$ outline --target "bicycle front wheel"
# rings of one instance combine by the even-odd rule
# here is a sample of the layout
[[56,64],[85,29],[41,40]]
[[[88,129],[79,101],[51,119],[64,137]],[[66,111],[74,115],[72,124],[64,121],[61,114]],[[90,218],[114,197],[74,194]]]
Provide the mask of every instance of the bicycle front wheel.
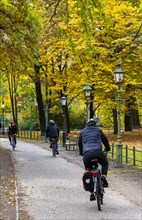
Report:
[[52,152],[54,157],[56,157],[56,144],[52,144]]
[[13,136],[11,140],[12,149],[15,150],[15,141]]
[[97,177],[96,188],[96,192],[97,202],[98,210],[101,211],[102,198],[101,193],[101,189],[100,180],[100,176]]

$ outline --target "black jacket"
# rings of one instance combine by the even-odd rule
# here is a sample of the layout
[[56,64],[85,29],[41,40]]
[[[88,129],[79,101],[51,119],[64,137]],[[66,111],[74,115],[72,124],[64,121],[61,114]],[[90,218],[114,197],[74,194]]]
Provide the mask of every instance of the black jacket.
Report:
[[9,135],[16,134],[17,134],[17,128],[16,124],[15,124],[11,126],[10,124],[8,132]]
[[50,137],[48,138],[53,137],[58,137],[59,135],[59,130],[56,124],[54,123],[50,124],[48,127],[47,125],[46,133],[46,137]]
[[103,143],[105,147],[105,151],[110,151],[110,146],[107,138],[104,133],[103,133],[101,129],[100,129],[95,126],[88,126],[80,131],[80,133],[78,141],[79,151],[80,155],[82,155],[87,152],[96,150],[97,151],[102,151],[102,143]]

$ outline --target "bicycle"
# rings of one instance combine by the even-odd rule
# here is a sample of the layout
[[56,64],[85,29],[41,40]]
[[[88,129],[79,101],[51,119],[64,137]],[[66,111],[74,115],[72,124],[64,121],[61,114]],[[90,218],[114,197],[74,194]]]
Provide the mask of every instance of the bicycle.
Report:
[[105,191],[104,189],[103,182],[101,176],[101,169],[99,168],[98,159],[93,159],[92,161],[91,159],[92,166],[91,173],[93,178],[94,188],[94,192],[93,192],[97,201],[98,210],[101,211],[101,205],[103,205],[103,199]]
[[14,134],[12,135],[11,136],[11,144],[14,151],[16,147],[15,138],[16,140],[16,135]]
[[51,140],[52,152],[53,156],[56,157],[57,153],[57,139],[56,138],[52,138]]

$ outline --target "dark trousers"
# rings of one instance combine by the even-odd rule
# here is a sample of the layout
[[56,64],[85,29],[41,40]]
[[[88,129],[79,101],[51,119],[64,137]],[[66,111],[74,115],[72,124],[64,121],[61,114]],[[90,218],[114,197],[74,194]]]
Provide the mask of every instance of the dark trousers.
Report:
[[102,174],[107,175],[108,169],[109,164],[107,159],[106,156],[103,151],[92,151],[90,152],[86,152],[83,156],[83,161],[85,169],[92,169],[92,167],[91,160],[94,159],[98,159],[98,163],[102,166]]

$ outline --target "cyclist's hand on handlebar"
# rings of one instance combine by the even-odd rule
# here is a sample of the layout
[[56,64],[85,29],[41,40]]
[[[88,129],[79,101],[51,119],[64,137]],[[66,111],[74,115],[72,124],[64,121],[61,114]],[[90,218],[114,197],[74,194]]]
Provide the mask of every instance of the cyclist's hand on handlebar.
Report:
[[104,153],[107,157],[108,152],[109,151],[104,150]]

